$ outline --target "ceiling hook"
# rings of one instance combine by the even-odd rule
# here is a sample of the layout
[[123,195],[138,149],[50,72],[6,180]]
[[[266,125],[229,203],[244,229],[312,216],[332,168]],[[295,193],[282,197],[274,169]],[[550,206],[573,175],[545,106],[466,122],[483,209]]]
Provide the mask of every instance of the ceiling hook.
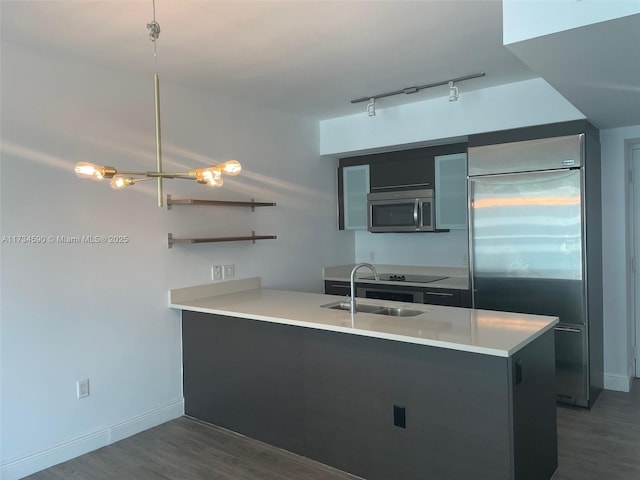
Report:
[[151,40],[151,41],[155,42],[158,38],[160,33],[160,26],[154,19],[152,22],[147,24],[147,27],[149,31],[149,36]]

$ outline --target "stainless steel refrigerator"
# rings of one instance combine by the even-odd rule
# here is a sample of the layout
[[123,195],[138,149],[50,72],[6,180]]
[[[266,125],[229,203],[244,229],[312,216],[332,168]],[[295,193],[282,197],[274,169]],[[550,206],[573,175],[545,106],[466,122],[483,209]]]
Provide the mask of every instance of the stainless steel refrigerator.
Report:
[[[555,330],[556,350],[556,390],[558,401],[590,408],[602,389],[603,382],[602,335],[602,276],[599,141],[587,142],[584,134],[470,147],[468,152],[470,264],[474,308],[560,316]],[[587,146],[593,155],[587,158]]]

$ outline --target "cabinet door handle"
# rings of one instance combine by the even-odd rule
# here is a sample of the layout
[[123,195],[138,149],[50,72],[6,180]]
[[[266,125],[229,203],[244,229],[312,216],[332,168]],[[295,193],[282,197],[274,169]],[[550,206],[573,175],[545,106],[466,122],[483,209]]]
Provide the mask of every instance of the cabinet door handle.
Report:
[[581,333],[581,330],[573,328],[565,327],[554,327],[554,330],[563,332],[576,333]]
[[425,291],[424,293],[427,295],[442,296],[446,296],[451,297],[455,295],[453,293],[443,292],[433,292]]
[[522,383],[523,379],[523,374],[522,363],[520,359],[517,359],[515,363],[515,385],[518,385]]
[[346,285],[334,284],[330,284],[330,287],[335,288],[339,288],[350,289],[350,286]]

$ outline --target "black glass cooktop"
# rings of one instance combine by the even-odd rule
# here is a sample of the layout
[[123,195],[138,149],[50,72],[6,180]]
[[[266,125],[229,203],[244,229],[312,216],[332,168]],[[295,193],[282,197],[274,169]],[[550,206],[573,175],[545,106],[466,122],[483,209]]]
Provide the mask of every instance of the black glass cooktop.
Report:
[[[449,277],[443,276],[423,275],[401,274],[380,274],[379,279],[383,281],[403,281],[417,283],[429,283],[448,278]],[[369,280],[373,280],[376,278],[373,276],[368,276],[366,277],[361,277],[362,279]]]

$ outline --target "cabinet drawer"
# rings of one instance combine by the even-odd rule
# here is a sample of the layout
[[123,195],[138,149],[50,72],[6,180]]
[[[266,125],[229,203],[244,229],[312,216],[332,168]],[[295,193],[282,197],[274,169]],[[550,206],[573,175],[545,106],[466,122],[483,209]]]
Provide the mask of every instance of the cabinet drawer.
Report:
[[324,294],[346,296],[350,295],[350,286],[349,282],[331,281],[325,280],[324,285]]
[[460,291],[456,289],[432,288],[425,288],[423,292],[425,304],[430,304],[450,306],[460,306]]

